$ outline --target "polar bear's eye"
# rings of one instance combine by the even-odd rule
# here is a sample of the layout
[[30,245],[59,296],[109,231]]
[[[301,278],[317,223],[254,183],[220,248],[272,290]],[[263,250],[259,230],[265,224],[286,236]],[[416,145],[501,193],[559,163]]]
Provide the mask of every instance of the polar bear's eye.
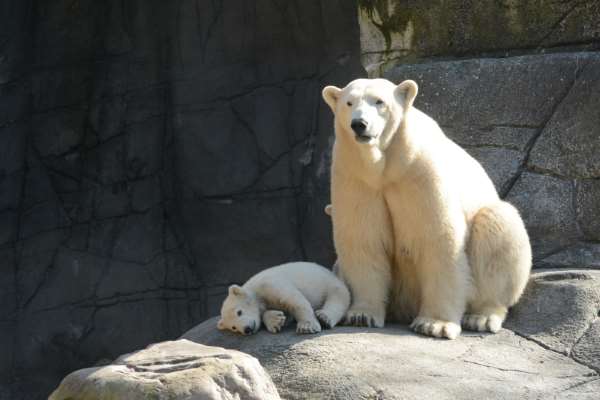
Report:
[[347,104],[348,106],[352,106],[352,102],[348,101]]
[[241,316],[242,314],[242,310],[238,310],[237,312],[237,316]]
[[380,99],[377,99],[376,102],[377,105],[382,105],[383,103],[384,102]]
[[232,326],[232,330],[235,331],[237,330],[235,326]]

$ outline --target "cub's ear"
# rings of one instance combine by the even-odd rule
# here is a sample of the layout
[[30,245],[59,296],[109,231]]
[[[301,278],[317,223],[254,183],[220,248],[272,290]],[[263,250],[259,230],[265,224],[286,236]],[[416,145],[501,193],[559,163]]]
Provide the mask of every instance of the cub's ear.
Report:
[[225,330],[226,328],[222,319],[219,319],[217,326],[218,329],[221,330]]
[[322,94],[322,96],[324,100],[329,106],[335,115],[336,106],[340,95],[340,94],[342,90],[339,88],[335,86],[327,86],[323,89]]
[[408,110],[413,104],[415,98],[418,92],[418,86],[416,82],[412,80],[406,80],[401,83],[395,88],[394,93],[396,100],[403,106],[404,110]]
[[238,296],[242,296],[245,294],[243,288],[242,288],[239,286],[234,284],[229,287],[229,295]]
[[325,214],[326,214],[330,216],[332,215],[332,206],[333,205],[329,204],[325,206],[324,210]]

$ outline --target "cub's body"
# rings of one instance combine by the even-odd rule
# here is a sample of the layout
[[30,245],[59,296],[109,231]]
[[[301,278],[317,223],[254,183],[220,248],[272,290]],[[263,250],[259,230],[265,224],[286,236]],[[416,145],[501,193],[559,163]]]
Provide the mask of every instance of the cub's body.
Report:
[[261,320],[269,331],[278,333],[285,321],[285,313],[290,314],[297,322],[297,332],[302,333],[315,333],[321,331],[321,324],[328,328],[335,326],[345,314],[350,302],[350,295],[346,285],[330,271],[318,264],[306,262],[293,262],[266,269],[255,275],[241,287],[236,285],[230,287],[229,294],[222,307],[219,329],[227,329],[246,334],[254,333],[260,328]]

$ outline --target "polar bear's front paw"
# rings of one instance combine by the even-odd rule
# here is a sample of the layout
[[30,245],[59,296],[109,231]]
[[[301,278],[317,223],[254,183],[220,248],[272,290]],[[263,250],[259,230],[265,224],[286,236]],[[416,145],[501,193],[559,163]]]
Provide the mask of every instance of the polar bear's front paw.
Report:
[[302,334],[309,334],[321,332],[321,327],[318,321],[316,319],[314,320],[310,320],[298,321],[297,324],[297,330],[296,328],[297,333]]
[[449,339],[453,339],[457,338],[461,331],[460,325],[452,322],[445,321],[424,317],[416,317],[409,327],[414,331],[426,335],[440,338],[444,337]]
[[324,310],[320,309],[315,311],[315,314],[322,327],[325,329],[331,329],[335,324],[333,320]]
[[482,332],[487,331],[494,333],[497,333],[502,327],[503,319],[501,316],[494,314],[487,315],[473,314],[466,314],[463,318],[462,324],[464,328],[469,330]]
[[282,311],[276,310],[269,310],[264,312],[263,317],[263,322],[267,330],[272,333],[276,333],[280,332],[284,325],[286,320],[286,316]]
[[385,320],[383,315],[379,316],[369,311],[361,309],[350,309],[346,314],[344,321],[345,325],[368,327],[373,327],[380,328],[384,327]]

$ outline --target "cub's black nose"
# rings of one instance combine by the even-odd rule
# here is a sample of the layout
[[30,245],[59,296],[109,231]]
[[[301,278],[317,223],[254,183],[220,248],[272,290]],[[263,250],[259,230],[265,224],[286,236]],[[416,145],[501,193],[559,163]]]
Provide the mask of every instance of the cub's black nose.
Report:
[[244,329],[244,334],[248,335],[252,333],[252,329],[248,326],[247,325]]
[[355,134],[359,136],[363,136],[365,132],[367,127],[367,123],[365,120],[361,119],[353,119],[351,122],[351,127]]

